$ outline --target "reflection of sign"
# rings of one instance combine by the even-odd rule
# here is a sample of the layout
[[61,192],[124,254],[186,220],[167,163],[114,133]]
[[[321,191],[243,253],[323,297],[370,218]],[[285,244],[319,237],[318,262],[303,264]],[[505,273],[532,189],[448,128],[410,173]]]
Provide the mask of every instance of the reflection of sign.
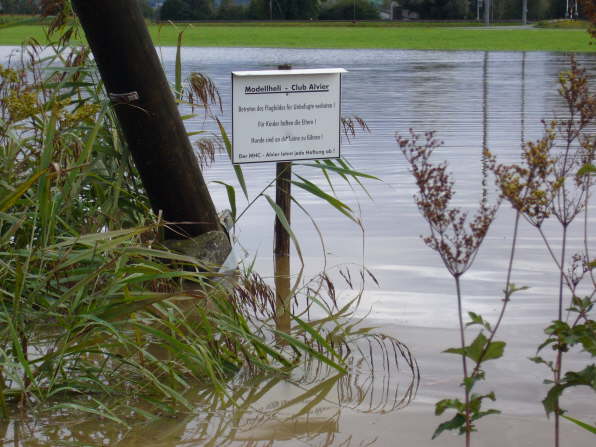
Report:
[[249,71],[232,73],[233,93],[233,163],[246,163],[270,161],[285,161],[311,159],[336,158],[340,156],[340,107],[341,75],[345,69],[310,69],[304,70]]

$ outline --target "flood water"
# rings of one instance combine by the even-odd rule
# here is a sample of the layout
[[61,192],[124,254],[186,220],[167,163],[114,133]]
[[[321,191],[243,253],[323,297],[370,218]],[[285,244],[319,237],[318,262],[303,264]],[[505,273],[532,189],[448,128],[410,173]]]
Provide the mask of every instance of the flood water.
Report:
[[[284,62],[296,68],[339,67],[349,70],[342,78],[342,115],[363,117],[371,130],[343,143],[342,154],[355,169],[380,178],[363,182],[372,199],[356,185],[348,185],[338,177],[333,179],[336,195],[353,208],[361,219],[361,228],[311,194],[294,189],[294,197],[310,214],[293,207],[292,224],[303,251],[305,279],[325,270],[335,279],[339,294],[346,299],[354,295],[337,271],[349,267],[357,280],[360,267],[365,264],[380,284],[368,281],[357,315],[368,315],[366,324],[398,338],[414,352],[421,370],[421,383],[411,404],[411,378],[406,368],[389,377],[378,371],[373,378],[364,372],[340,379],[318,378],[313,394],[303,380],[285,381],[269,379],[244,385],[240,410],[208,405],[201,396],[197,415],[158,421],[140,430],[124,430],[107,422],[76,421],[12,425],[5,428],[5,445],[50,445],[59,441],[78,445],[241,446],[462,446],[463,439],[449,434],[431,442],[430,437],[441,419],[433,416],[434,401],[463,394],[458,387],[461,363],[458,358],[440,352],[457,344],[457,316],[453,282],[436,255],[418,237],[427,231],[412,199],[414,184],[395,142],[395,133],[437,131],[444,144],[436,156],[448,161],[456,179],[457,204],[472,209],[478,202],[483,183],[481,148],[487,145],[500,161],[517,161],[521,142],[542,136],[541,120],[555,117],[564,112],[556,84],[559,72],[568,67],[568,55],[557,53],[456,52],[377,50],[319,50],[184,48],[183,73],[201,72],[211,77],[220,89],[224,110],[222,122],[231,129],[231,71],[271,69]],[[514,296],[499,337],[507,343],[506,355],[487,368],[487,390],[495,389],[501,416],[492,416],[479,423],[476,446],[550,445],[552,423],[545,418],[541,403],[547,388],[542,383],[548,371],[528,361],[544,337],[542,330],[556,315],[555,300],[556,270],[536,231],[523,225],[512,282],[530,289]],[[499,310],[511,238],[513,216],[507,205],[503,205],[472,269],[463,278],[464,308],[494,321]],[[238,223],[235,234],[262,276],[271,278],[274,213],[262,197],[249,208]],[[594,393],[570,392],[562,404],[575,418],[596,422]],[[260,164],[243,167],[252,200],[274,179],[275,164]],[[221,154],[205,174],[208,180],[238,185],[226,155]],[[594,437],[564,422],[565,446],[593,446]],[[296,165],[294,172],[329,190],[320,170]],[[226,209],[227,193],[221,185],[209,183],[217,207]],[[594,80],[596,54],[579,54],[577,59]],[[173,79],[174,49],[165,47],[160,52],[169,76]],[[191,130],[214,128],[199,115],[186,123]],[[573,228],[570,239],[571,249],[580,247],[584,238],[579,228]],[[581,368],[583,357],[569,356],[568,366]],[[295,255],[291,266],[296,273],[301,264]],[[20,442],[35,432],[37,441]],[[10,51],[0,48],[0,60]],[[590,216],[589,223],[592,229],[596,220]],[[556,227],[546,229],[554,237]],[[324,247],[317,233],[323,234]]]

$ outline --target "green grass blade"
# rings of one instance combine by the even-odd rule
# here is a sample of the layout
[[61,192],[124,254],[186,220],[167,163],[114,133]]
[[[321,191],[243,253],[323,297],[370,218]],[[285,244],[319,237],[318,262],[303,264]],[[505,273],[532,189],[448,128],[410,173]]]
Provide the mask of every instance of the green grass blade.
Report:
[[4,212],[13,206],[14,206],[21,196],[23,196],[31,187],[34,184],[40,179],[40,177],[48,173],[50,169],[44,169],[34,174],[27,180],[18,186],[15,190],[0,201],[0,212]]
[[175,92],[176,98],[179,102],[182,98],[183,91],[182,80],[182,69],[181,52],[183,35],[185,30],[183,30],[178,33],[176,50],[175,67]]
[[275,212],[277,217],[281,223],[283,228],[287,231],[294,244],[298,255],[301,260],[303,259],[301,249],[297,238],[291,228],[282,209],[281,209],[269,195],[263,194],[266,199]]
[[87,413],[99,416],[110,420],[116,423],[124,426],[128,428],[130,426],[111,412],[102,404],[94,399],[95,402],[99,404],[101,409],[94,408],[74,403],[67,402],[58,404],[53,407],[55,409],[66,409],[75,410],[80,412]]
[[237,214],[236,198],[235,189],[234,187],[224,182],[220,181],[216,181],[213,183],[219,184],[225,187],[227,193],[230,206],[230,209],[234,223],[236,222]]
[[339,361],[344,361],[337,353],[327,340],[321,336],[320,332],[316,330],[313,326],[305,322],[298,317],[293,315],[293,318],[303,330],[311,336],[321,346],[329,353]]
[[[217,123],[223,140],[226,151],[231,162],[233,158],[232,151],[232,145],[230,141],[226,131],[221,122],[216,116],[215,119]],[[238,165],[233,165],[234,170],[239,183],[242,190],[247,200],[248,200],[248,193],[243,173],[241,167]]]
[[295,348],[308,354],[321,362],[326,364],[330,366],[336,370],[341,373],[348,373],[345,367],[335,362],[323,354],[317,351],[307,344],[301,341],[282,331],[274,330],[274,333],[279,337],[283,339],[291,346]]
[[296,165],[311,167],[314,167],[323,170],[328,170],[333,171],[343,176],[360,177],[379,181],[383,181],[381,179],[373,175],[354,170],[347,166],[336,166],[332,164],[312,163],[296,163]]
[[291,183],[310,193],[317,197],[321,198],[343,214],[351,220],[356,222],[356,218],[353,216],[351,208],[347,205],[338,199],[328,194],[321,190],[318,186],[302,177],[298,175],[295,176],[302,180],[301,182],[295,181]]
[[560,415],[564,418],[584,429],[594,434],[596,434],[596,425],[592,425],[569,416],[564,415]]

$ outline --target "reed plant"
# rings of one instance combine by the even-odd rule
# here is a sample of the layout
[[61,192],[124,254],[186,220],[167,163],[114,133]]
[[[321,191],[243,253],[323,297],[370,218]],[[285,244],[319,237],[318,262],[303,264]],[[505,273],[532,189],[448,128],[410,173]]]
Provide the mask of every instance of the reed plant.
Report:
[[[294,303],[307,302],[292,316],[296,324],[289,334],[277,330],[273,291],[250,268],[238,276],[202,261],[170,250],[161,243],[166,222],[153,213],[87,48],[68,46],[77,29],[67,12],[57,15],[48,32],[55,43],[44,48],[32,43],[0,73],[0,419],[42,413],[50,415],[86,412],[127,428],[142,419],[153,420],[156,415],[192,412],[196,403],[188,397],[195,388],[214,394],[217,401],[236,406],[232,379],[240,374],[285,377],[305,359],[313,359],[341,375],[348,372],[358,339],[383,347],[388,366],[391,352],[404,357],[417,387],[419,372],[409,350],[395,339],[364,330],[350,317],[362,291],[346,304],[338,306],[333,293],[325,295],[321,286],[300,286],[300,274],[292,291]],[[196,146],[202,166],[211,163],[219,147],[231,151],[229,137],[213,110],[222,106],[215,84],[201,74],[192,74],[185,86],[182,81],[180,54],[178,50],[174,91],[181,105],[204,108],[205,118],[214,118],[221,133],[215,140],[202,130],[188,135],[199,136]],[[330,174],[339,174],[343,179],[373,177],[356,172],[343,160],[310,163],[323,172],[332,188]],[[321,198],[358,224],[350,208],[303,177],[293,184]],[[246,211],[237,210],[235,186],[227,185],[232,227]],[[233,167],[249,208],[257,199],[269,199],[265,191],[250,199],[241,168]],[[367,128],[361,119],[343,119],[346,138],[354,137],[357,128]],[[312,308],[317,308],[318,320],[309,319]],[[298,240],[287,226],[300,256]],[[332,283],[324,276],[327,288],[333,290]],[[409,398],[416,392],[410,385]]]
[[[220,396],[231,396],[227,382],[241,371],[285,376],[305,358],[313,358],[340,373],[346,373],[350,339],[374,337],[349,320],[354,300],[340,308],[309,288],[294,287],[294,296],[309,294],[309,308],[318,307],[325,317],[309,322],[304,314],[294,316],[295,328],[289,334],[276,331],[268,289],[250,270],[238,277],[192,257],[168,250],[162,243],[162,233],[167,224],[151,208],[87,48],[64,46],[69,37],[61,34],[54,45],[42,48],[32,43],[0,70],[0,418],[8,418],[20,412],[87,412],[126,426],[155,415],[193,411],[193,404],[185,395],[193,388],[206,387]],[[217,97],[211,83],[195,74],[189,82],[203,105]],[[350,209],[303,178],[298,184],[324,199],[348,216]],[[314,164],[319,169],[357,178],[358,174],[343,162]],[[410,354],[397,340],[383,336],[382,343]],[[222,145],[229,148],[228,136],[220,122]],[[240,168],[235,168],[245,194],[247,189]],[[213,150],[214,146],[204,139],[198,149]],[[226,185],[235,211],[234,187]],[[283,336],[284,346],[274,342]]]

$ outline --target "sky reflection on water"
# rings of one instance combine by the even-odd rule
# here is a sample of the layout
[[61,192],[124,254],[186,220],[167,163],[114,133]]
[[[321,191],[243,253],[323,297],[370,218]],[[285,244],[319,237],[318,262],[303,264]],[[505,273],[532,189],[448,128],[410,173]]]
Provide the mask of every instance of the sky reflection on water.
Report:
[[[456,319],[453,286],[436,255],[424,246],[418,236],[427,231],[411,198],[415,188],[393,138],[396,132],[436,130],[445,144],[438,154],[449,162],[456,179],[457,203],[466,208],[477,204],[482,184],[481,148],[485,145],[503,162],[517,161],[521,142],[539,138],[543,132],[540,120],[555,117],[563,111],[556,84],[559,72],[568,66],[568,55],[558,53],[452,52],[383,50],[307,50],[224,48],[183,48],[183,76],[197,70],[209,76],[218,84],[224,107],[222,122],[231,129],[231,71],[269,69],[286,62],[297,68],[340,67],[350,71],[343,78],[342,115],[358,115],[366,120],[371,130],[343,146],[342,153],[356,169],[379,177],[382,181],[364,183],[373,199],[335,179],[334,184],[338,196],[359,212],[365,233],[323,202],[297,189],[294,197],[308,210],[326,239],[323,250],[309,217],[294,208],[293,224],[304,252],[306,277],[317,274],[325,264],[336,279],[339,292],[344,284],[335,267],[351,266],[356,272],[363,262],[381,283],[378,287],[371,283],[361,302],[361,315],[368,314],[369,324],[401,339],[413,350],[422,368],[422,385],[415,406],[390,416],[353,414],[334,403],[328,419],[296,424],[287,434],[274,435],[275,429],[252,414],[257,425],[242,432],[239,420],[232,428],[238,431],[232,445],[252,446],[353,445],[395,445],[397,431],[402,445],[430,446],[430,432],[437,423],[428,404],[457,392],[459,362],[439,352],[456,343]],[[540,445],[539,438],[550,429],[541,411],[545,370],[527,361],[542,338],[542,328],[555,316],[553,266],[534,230],[523,226],[513,282],[531,287],[516,297],[507,314],[501,337],[509,343],[505,357],[488,368],[488,377],[499,398],[497,406],[506,412],[504,419],[514,443],[508,444],[496,422],[479,435],[478,445],[513,445],[527,438],[529,445]],[[503,206],[472,270],[464,278],[465,308],[493,318],[498,309],[511,233],[512,213]],[[256,268],[267,276],[272,272],[272,234],[274,214],[264,199],[253,205],[238,224],[237,234],[241,243],[256,260]],[[129,435],[113,434],[114,445],[141,445],[149,436],[157,441],[151,445],[209,445],[214,424],[201,433],[201,418],[161,422]],[[273,179],[274,164],[263,164],[243,167],[252,199]],[[237,185],[227,157],[221,154],[205,174],[209,181],[218,180]],[[570,395],[577,415],[595,419],[593,399],[577,393]],[[586,68],[593,83],[596,66],[595,54],[578,54],[578,62]],[[226,208],[227,196],[223,186],[210,182],[211,192],[219,208]],[[566,426],[568,438],[577,447],[592,445],[589,437]],[[323,186],[326,182],[320,172],[306,167],[296,167],[294,171]],[[173,79],[174,48],[160,50],[169,77]],[[191,130],[215,128],[200,115],[186,123]],[[271,382],[256,383],[248,392],[257,394]],[[280,387],[293,388],[292,383],[276,383],[270,388],[278,394]],[[459,445],[458,439],[445,438],[436,445]],[[579,247],[583,240],[572,232],[571,247]],[[232,416],[214,412],[220,422],[234,421]],[[14,425],[4,436],[16,445]],[[101,445],[101,440],[82,439],[78,441]],[[269,410],[280,409],[265,398]],[[0,61],[9,51],[0,47]],[[578,363],[570,356],[570,368]]]

